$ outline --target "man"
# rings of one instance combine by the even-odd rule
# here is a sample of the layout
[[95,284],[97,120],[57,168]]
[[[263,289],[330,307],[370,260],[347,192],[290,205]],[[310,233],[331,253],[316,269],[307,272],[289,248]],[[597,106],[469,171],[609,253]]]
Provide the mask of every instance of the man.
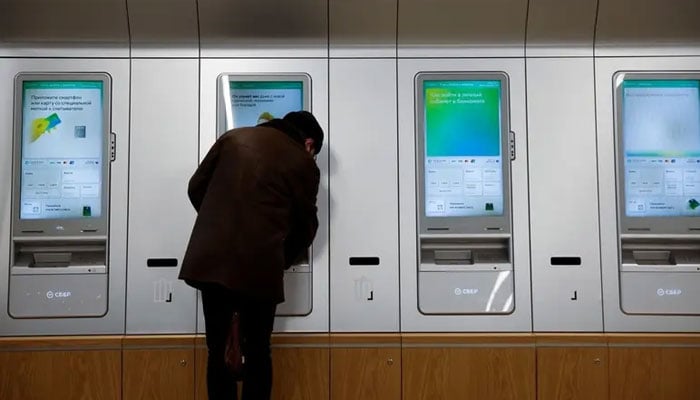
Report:
[[283,272],[311,245],[318,226],[316,203],[320,174],[313,157],[320,152],[323,140],[323,131],[311,113],[301,111],[287,114],[283,119],[276,119],[254,127],[234,129],[220,136],[189,181],[188,195],[198,214],[183,262],[179,278],[201,291],[208,351],[207,385],[210,400],[236,399],[236,381],[226,368],[224,354],[233,312],[239,312],[242,351],[245,361],[243,372],[243,400],[269,399],[272,385],[272,367],[270,353],[270,341],[276,305],[284,301]]

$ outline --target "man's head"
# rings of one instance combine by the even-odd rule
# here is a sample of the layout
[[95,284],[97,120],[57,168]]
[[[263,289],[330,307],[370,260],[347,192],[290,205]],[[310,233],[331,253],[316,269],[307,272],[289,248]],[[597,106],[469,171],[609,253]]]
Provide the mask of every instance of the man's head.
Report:
[[323,130],[313,115],[306,111],[294,111],[296,112],[291,112],[284,116],[283,120],[292,125],[303,135],[304,143],[306,150],[313,155],[317,155],[320,151],[322,147],[324,136]]

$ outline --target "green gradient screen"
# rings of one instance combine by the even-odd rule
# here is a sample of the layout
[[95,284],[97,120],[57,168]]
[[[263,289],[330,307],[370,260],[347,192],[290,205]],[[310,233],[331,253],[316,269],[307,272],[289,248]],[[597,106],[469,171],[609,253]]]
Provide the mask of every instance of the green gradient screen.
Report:
[[501,80],[424,80],[422,89],[424,98],[425,182],[425,212],[427,217],[503,216],[503,206],[501,112]]
[[500,101],[501,85],[500,81],[425,81],[424,86],[425,103],[426,141],[427,157],[474,156],[499,156],[501,147],[500,128]]

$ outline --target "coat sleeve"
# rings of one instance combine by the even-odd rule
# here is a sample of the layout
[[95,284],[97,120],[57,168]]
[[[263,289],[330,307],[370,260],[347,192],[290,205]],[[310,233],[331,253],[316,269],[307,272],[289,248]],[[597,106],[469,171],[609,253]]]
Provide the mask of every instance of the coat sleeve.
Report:
[[188,196],[191,203],[198,213],[207,191],[208,186],[218,162],[221,144],[222,140],[218,140],[210,150],[189,181],[188,190]]
[[294,196],[292,203],[292,221],[290,231],[285,241],[285,250],[286,268],[291,267],[308,249],[311,245],[317,232],[318,226],[317,208],[316,204],[320,178],[320,172],[314,164],[313,172],[302,184],[298,185],[293,192]]

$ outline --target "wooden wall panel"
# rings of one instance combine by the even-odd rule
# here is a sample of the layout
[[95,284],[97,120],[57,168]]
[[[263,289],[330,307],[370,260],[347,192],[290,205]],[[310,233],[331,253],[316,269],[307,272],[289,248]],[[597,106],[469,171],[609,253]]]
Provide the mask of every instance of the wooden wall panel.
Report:
[[537,349],[537,400],[558,400],[562,399],[573,400],[608,400],[608,366],[607,347],[543,347]]
[[281,334],[272,336],[273,381],[272,400],[329,400],[329,383],[330,365],[329,334]]
[[332,348],[331,353],[331,400],[401,400],[401,348]]
[[7,339],[0,343],[0,400],[74,400],[79,399],[102,400],[121,400],[121,351],[119,347],[119,339],[108,338],[101,341],[67,338],[63,341],[54,338],[48,339],[36,338],[32,340],[17,340]]
[[202,337],[197,337],[195,341],[195,400],[208,400],[207,391],[206,373],[207,371],[207,362],[208,356],[205,339]]
[[610,399],[619,400],[696,400],[700,399],[700,348],[696,347],[611,347],[609,351],[610,363]]
[[450,400],[466,398],[498,400],[535,400],[535,347],[484,347],[431,347],[404,348],[402,352],[402,362],[403,400]]
[[124,395],[123,400],[191,400],[194,396],[194,349],[162,349],[160,350],[124,350],[123,358],[124,362],[123,382],[124,386]]
[[[620,334],[583,335],[579,334],[476,334],[316,335],[300,334],[273,336],[274,400],[429,400],[449,400],[467,398],[498,400],[516,399],[521,400],[579,400],[700,400],[700,335]],[[206,400],[206,350],[203,337],[183,336],[113,336],[88,337],[0,338],[0,400],[79,400],[186,399]],[[393,358],[393,365],[387,365],[387,358]]]
[[352,334],[332,334],[330,338],[331,348],[330,359],[331,363],[330,380],[331,399],[336,400],[401,400],[401,334],[366,334],[354,333]]
[[273,348],[272,352],[273,366],[273,383],[272,400],[329,400],[329,348],[303,348],[285,347],[283,348]]

